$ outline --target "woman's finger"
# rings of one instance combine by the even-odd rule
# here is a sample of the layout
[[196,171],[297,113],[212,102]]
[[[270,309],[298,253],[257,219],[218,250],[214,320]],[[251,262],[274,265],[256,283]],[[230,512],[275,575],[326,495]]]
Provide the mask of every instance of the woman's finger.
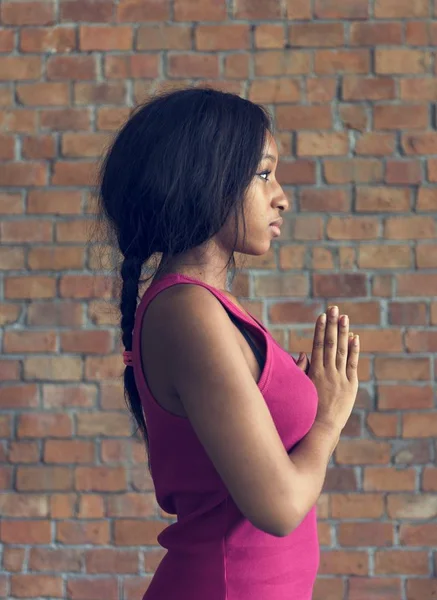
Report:
[[325,333],[323,361],[325,368],[336,368],[337,343],[338,337],[338,315],[339,311],[337,306],[330,306],[327,315],[327,324]]
[[326,321],[327,317],[326,313],[322,313],[318,318],[315,325],[315,330],[314,334],[312,351],[311,356],[311,363],[315,369],[320,370],[323,366],[324,343],[325,335]]

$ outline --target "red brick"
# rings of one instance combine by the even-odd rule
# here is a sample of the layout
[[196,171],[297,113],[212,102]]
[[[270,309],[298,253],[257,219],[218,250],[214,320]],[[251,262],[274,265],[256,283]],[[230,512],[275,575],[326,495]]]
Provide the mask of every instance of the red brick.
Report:
[[226,0],[216,0],[212,3],[205,3],[204,0],[174,0],[174,17],[175,21],[221,21],[226,19]]
[[82,552],[78,550],[65,549],[61,548],[52,549],[46,548],[31,548],[29,558],[29,566],[32,571],[80,572],[82,568]]
[[40,120],[41,130],[47,130],[59,131],[68,130],[90,130],[90,111],[88,108],[84,109],[67,108],[65,109],[56,109],[40,110]]
[[289,27],[289,41],[293,47],[331,47],[342,46],[344,42],[344,28],[343,24],[331,24],[312,22],[314,23],[294,24]]
[[84,521],[77,520],[73,521],[61,521],[56,524],[56,541],[63,544],[74,545],[82,545],[86,544],[101,545],[105,545],[109,543],[110,537],[109,521]]
[[166,523],[160,522],[155,520],[119,519],[114,522],[114,542],[116,546],[132,546],[157,545],[157,537],[161,531],[167,527]]
[[425,20],[421,21],[406,21],[405,41],[408,46],[429,46],[435,44],[436,34],[435,21]]
[[257,25],[255,29],[255,47],[265,49],[284,48],[286,44],[284,29],[283,25],[267,24],[260,25]]
[[355,472],[353,468],[337,467],[330,467],[327,471],[326,477],[323,488],[324,492],[343,491],[357,491],[357,480]]
[[394,22],[388,23],[362,22],[353,22],[350,26],[350,35],[351,45],[362,46],[395,45],[403,43],[403,31],[402,24]]
[[335,79],[331,77],[319,78],[306,78],[305,85],[306,83],[306,93],[308,102],[312,104],[324,103],[332,101],[336,97],[337,91],[337,83]]
[[368,50],[364,49],[358,50],[319,50],[315,51],[314,64],[314,72],[320,74],[356,73],[368,73],[370,68],[370,55]]
[[93,56],[53,56],[47,58],[47,78],[50,80],[68,80],[72,79],[89,80],[95,79],[97,75],[95,57]]
[[138,551],[108,549],[86,550],[85,557],[85,564],[86,572],[98,574],[103,573],[108,573],[137,574],[138,555]]
[[407,101],[437,101],[437,82],[435,78],[416,78],[405,78],[400,80],[400,99]]
[[72,425],[70,416],[65,414],[53,413],[54,414],[47,413],[43,414],[23,414],[18,416],[18,425],[17,434],[19,438],[68,437],[72,436]]
[[366,424],[372,434],[378,437],[389,437],[393,438],[397,437],[398,431],[398,421],[399,423],[398,415],[394,414],[369,413],[367,417]]
[[389,462],[390,458],[390,447],[388,443],[370,440],[349,440],[341,439],[335,451],[336,460],[338,464],[385,464]]
[[332,118],[330,106],[278,106],[276,112],[277,124],[280,129],[291,130],[309,129],[311,130],[330,129],[332,125]]
[[37,276],[11,277],[13,276],[5,278],[5,298],[10,299],[22,299],[53,298],[55,294],[56,283],[54,278],[43,276]]
[[250,34],[249,25],[236,24],[234,25],[200,25],[196,28],[195,35],[195,39],[196,49],[203,51],[233,50],[248,49],[250,45],[249,34]]
[[155,502],[152,494],[123,493],[125,494],[112,495],[112,496],[108,498],[107,511],[107,517],[126,518],[134,518],[139,517],[152,518],[155,513]]
[[13,52],[15,45],[15,38],[13,30],[0,30],[0,52]]
[[68,490],[72,489],[73,479],[73,474],[70,468],[64,467],[54,467],[48,466],[28,467],[21,466],[17,468],[16,482],[16,486],[19,491],[45,491]]
[[344,584],[342,580],[337,578],[319,576],[317,579],[314,586],[313,596],[313,600],[337,600],[344,597]]
[[172,54],[169,54],[168,59],[168,72],[170,77],[185,77],[214,78],[218,77],[218,56],[198,53],[194,55],[181,53],[176,55]]
[[426,307],[425,303],[411,302],[393,302],[389,304],[389,321],[391,324],[404,325],[424,325],[428,322],[426,311]]
[[0,129],[10,134],[15,132],[20,133],[35,133],[37,129],[36,118],[36,113],[34,110],[24,109],[9,109],[5,110],[0,110]]
[[116,412],[112,413],[106,412],[108,413],[89,413],[77,414],[77,435],[85,437],[90,437],[102,435],[123,436],[128,436],[130,432],[130,420],[129,415],[122,415]]
[[399,541],[401,545],[408,546],[426,546],[437,547],[437,523],[429,523],[425,524],[400,524]]
[[137,32],[136,45],[137,50],[188,50],[192,49],[191,33],[192,35],[191,26],[179,25],[169,25],[162,23],[148,26],[143,26],[139,28]]
[[238,19],[274,19],[282,17],[282,4],[281,0],[264,0],[260,1],[246,0],[235,0],[234,5],[234,16]]
[[126,490],[127,484],[125,467],[110,468],[109,467],[77,467],[75,471],[75,486],[77,490],[84,491],[109,491],[113,492]]
[[402,137],[402,145],[403,149],[406,154],[420,155],[437,154],[437,133],[431,132],[418,133],[420,132],[412,134],[404,134]]
[[286,11],[287,9],[287,15],[286,15],[289,20],[311,20],[312,16],[311,0],[287,0]]
[[100,577],[97,579],[75,577],[67,580],[67,586],[66,586],[68,597],[73,598],[76,600],[87,600],[91,598],[103,597],[107,600],[118,600],[118,582],[116,577],[111,578],[107,577]]
[[132,49],[133,37],[133,29],[129,26],[120,26],[112,27],[107,25],[103,26],[98,26],[84,25],[79,27],[79,49],[82,51],[120,51]]
[[[24,52],[36,53],[55,52],[63,53],[77,50],[75,30],[71,27],[53,27],[28,27],[21,29],[19,33],[20,37],[20,50]],[[67,3],[63,2],[61,6],[63,6]],[[20,3],[15,6],[21,6]]]
[[416,474],[414,469],[405,469],[399,470],[391,468],[365,468],[364,475],[363,489],[367,491],[414,491],[415,489]]
[[27,136],[22,138],[22,156],[26,159],[33,159],[37,160],[42,159],[53,159],[56,155],[56,141],[53,135],[43,135],[39,136]]
[[378,386],[378,410],[395,410],[428,409],[433,407],[432,389],[429,386],[401,385],[395,386]]
[[384,499],[383,494],[361,493],[355,494],[331,494],[331,517],[335,519],[352,519],[356,518],[361,519],[367,518],[371,519],[380,518],[384,512]]
[[378,237],[379,223],[376,218],[368,217],[332,217],[327,221],[326,234],[329,239],[351,239],[355,240],[370,239],[374,239]]
[[437,414],[433,413],[407,413],[402,415],[402,436],[405,438],[414,438],[437,437]]
[[335,550],[325,551],[321,550],[319,573],[324,574],[353,575],[364,575],[368,573],[369,567],[369,560],[368,553],[363,551],[354,551],[350,550],[346,551]]
[[376,522],[375,523],[351,522],[345,522],[338,525],[337,537],[340,545],[349,547],[358,546],[390,546],[393,544],[394,534],[393,524]]
[[297,139],[297,154],[300,156],[309,156],[346,155],[349,150],[349,141],[347,133],[299,133]]
[[80,440],[45,440],[44,451],[44,463],[64,463],[68,464],[73,463],[92,463],[94,459],[94,445],[92,442]]
[[422,477],[422,489],[426,492],[437,492],[437,467],[426,467],[423,472]]
[[79,407],[89,408],[95,406],[96,394],[96,389],[93,385],[70,386],[51,384],[43,385],[43,404],[45,408]]
[[22,214],[24,211],[24,204],[21,197],[22,196],[20,192],[0,192],[0,214],[13,215]]
[[368,129],[368,112],[364,106],[359,106],[355,104],[342,104],[337,107],[339,119],[342,128],[348,130],[354,130],[362,132]]
[[365,245],[360,248],[359,251],[358,265],[362,268],[367,269],[374,269],[387,268],[398,269],[413,268],[413,257],[411,251],[411,249],[405,246],[376,246]]
[[80,191],[70,190],[63,190],[61,196],[57,190],[29,190],[27,197],[27,208],[26,213],[31,214],[78,215],[81,211],[82,197]]
[[409,521],[418,519],[423,520],[434,519],[437,515],[437,500],[435,494],[388,494],[387,499],[387,516],[392,519],[406,519]]
[[106,511],[104,501],[104,497],[94,494],[86,494],[80,496],[80,500],[79,509],[77,515],[78,519],[94,519],[101,518],[106,516]]
[[17,520],[17,519],[9,521],[3,519],[0,525],[0,537],[1,541],[7,544],[50,544],[52,540],[51,531],[51,523],[47,520]]
[[28,574],[11,575],[11,592],[14,597],[23,597],[23,598],[43,596],[53,598],[63,598],[63,581],[61,576]]
[[331,184],[358,183],[366,183],[381,182],[383,177],[383,166],[380,161],[372,159],[357,158],[340,161],[338,160],[325,160],[323,165],[324,173],[327,182]]
[[0,495],[0,506],[3,518],[9,517],[18,518],[22,517],[31,518],[39,518],[48,516],[48,504],[47,497],[42,495],[28,493],[20,494],[16,492],[10,493],[5,492]]
[[257,52],[254,56],[254,70],[256,76],[280,76],[306,74],[310,72],[311,66],[311,56],[309,52],[296,50],[285,49],[284,51],[277,51]]
[[89,161],[57,161],[54,165],[51,181],[51,185],[68,186],[87,186],[92,185],[92,181],[95,176],[96,163]]
[[83,325],[82,308],[79,303],[64,302],[54,304],[49,302],[33,302],[29,307],[27,315],[27,324],[30,326],[79,326]]
[[402,574],[429,575],[428,557],[428,553],[424,551],[389,550],[377,550],[375,554],[375,574]]
[[365,279],[363,274],[355,273],[353,274],[344,273],[340,274],[313,274],[314,297],[342,297],[365,296],[367,295],[365,289]]
[[301,98],[300,83],[289,78],[276,78],[274,79],[265,79],[255,80],[250,83],[249,94],[248,99],[253,102],[269,104],[299,102]]
[[366,78],[362,77],[346,76],[343,80],[343,85],[342,92],[344,100],[374,100],[395,99],[395,83],[393,79],[388,77],[380,77]]
[[355,0],[343,3],[339,3],[335,0],[315,0],[314,16],[319,19],[344,19],[346,20],[367,19],[369,15],[369,5],[367,0]]
[[375,72],[378,74],[417,74],[429,72],[431,65],[431,52],[414,49],[377,49],[375,51]]
[[407,599],[410,600],[422,600],[426,598],[431,598],[437,594],[437,579],[429,579],[425,580],[421,579],[410,579],[406,581]]
[[412,185],[421,183],[423,176],[422,164],[418,161],[409,160],[389,160],[386,164],[386,170],[385,181],[390,184],[395,184]]
[[420,104],[416,105],[401,106],[391,105],[382,105],[374,106],[374,123],[375,129],[423,129],[427,128],[429,123],[428,109],[427,105]]
[[435,244],[432,245],[428,244],[420,244],[416,249],[416,264],[418,269],[425,268],[433,268],[437,266],[437,245]]
[[20,26],[27,25],[50,25],[54,23],[55,19],[55,8],[52,2],[37,1],[33,0],[32,2],[3,2],[0,8],[0,19],[3,24]]
[[113,18],[113,4],[112,0],[64,0],[60,5],[60,18],[61,22],[72,22],[83,21],[83,16],[85,13],[87,22],[110,22]]
[[10,443],[8,456],[8,460],[12,463],[35,463],[39,462],[40,458],[40,453],[39,448],[37,442],[24,442],[16,441]]
[[35,332],[11,330],[4,333],[4,350],[8,353],[23,353],[36,352],[49,353],[56,352],[57,346],[56,333],[52,331],[41,331]]
[[25,552],[25,548],[14,548],[4,548],[3,555],[3,568],[9,572],[20,572],[23,568],[24,558]]
[[127,108],[101,107],[103,108],[97,108],[97,113],[96,126],[97,130],[116,131],[122,126],[129,116],[129,109]]
[[428,180],[431,182],[437,182],[437,160],[435,159],[429,159],[427,162]]
[[394,380],[402,381],[419,380],[429,380],[430,372],[429,374],[430,366],[428,358],[405,358],[399,357],[394,359],[381,357],[376,357],[375,362],[375,375],[377,380],[385,380],[389,381]]
[[386,187],[358,187],[356,199],[356,212],[408,212],[410,209],[410,191],[404,188]]
[[384,234],[387,239],[400,239],[404,240],[409,239],[434,239],[437,233],[435,221],[432,217],[424,216],[418,216],[400,217],[389,217],[385,222],[385,230]]
[[116,20],[120,22],[130,22],[135,23],[143,21],[166,21],[170,19],[170,0],[161,0],[157,3],[156,0],[120,0],[120,1],[116,8]]
[[244,79],[248,78],[249,74],[249,66],[251,58],[249,54],[226,54],[224,62],[224,75],[229,78],[236,79]]
[[301,212],[348,212],[350,209],[350,198],[348,193],[346,190],[325,188],[326,189],[302,188],[300,191],[299,204]]
[[395,134],[391,133],[368,132],[361,135],[356,142],[355,151],[357,155],[378,156],[384,156],[394,154],[396,142]]
[[425,18],[429,16],[429,4],[428,0],[415,0],[414,2],[410,2],[410,0],[376,0],[374,11],[374,15],[376,18],[387,19],[421,18]]
[[384,577],[382,578],[373,577],[369,578],[359,577],[354,577],[349,579],[349,600],[367,600],[370,598],[377,600],[399,600],[401,597],[401,581],[398,579]]

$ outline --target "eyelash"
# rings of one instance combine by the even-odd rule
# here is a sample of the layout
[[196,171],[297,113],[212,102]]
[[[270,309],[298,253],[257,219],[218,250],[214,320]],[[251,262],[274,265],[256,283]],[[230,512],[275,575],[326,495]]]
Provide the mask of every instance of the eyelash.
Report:
[[[264,171],[258,174],[258,176],[262,178],[263,175],[268,175],[266,176],[270,175],[272,171],[270,170],[264,170]],[[266,182],[267,182],[270,180],[268,179],[262,179]]]

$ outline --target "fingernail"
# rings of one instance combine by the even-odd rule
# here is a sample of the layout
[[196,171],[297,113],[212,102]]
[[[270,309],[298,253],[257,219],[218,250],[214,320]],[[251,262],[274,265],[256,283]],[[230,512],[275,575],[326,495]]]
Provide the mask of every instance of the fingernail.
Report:
[[299,356],[298,360],[299,362],[303,360],[305,355],[302,353],[300,353]]

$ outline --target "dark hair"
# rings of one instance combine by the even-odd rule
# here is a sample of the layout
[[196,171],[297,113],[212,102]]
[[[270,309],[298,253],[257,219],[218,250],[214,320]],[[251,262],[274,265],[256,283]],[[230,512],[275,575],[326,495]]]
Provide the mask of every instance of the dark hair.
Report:
[[[108,233],[123,258],[120,270],[122,282],[120,303],[122,339],[125,350],[132,350],[132,335],[140,285],[162,270],[174,256],[203,244],[219,231],[233,210],[236,226],[234,246],[226,267],[236,267],[234,255],[238,234],[239,217],[242,218],[245,240],[246,229],[243,207],[245,193],[258,168],[268,131],[272,131],[272,121],[266,109],[237,95],[205,87],[189,87],[183,89],[163,91],[136,108],[117,134],[103,158],[99,173],[97,196],[97,222],[106,224]],[[126,367],[124,374],[125,398],[141,431],[149,454],[149,443],[146,425],[132,367]],[[161,255],[161,263],[147,279],[141,280],[142,267],[157,253]]]

